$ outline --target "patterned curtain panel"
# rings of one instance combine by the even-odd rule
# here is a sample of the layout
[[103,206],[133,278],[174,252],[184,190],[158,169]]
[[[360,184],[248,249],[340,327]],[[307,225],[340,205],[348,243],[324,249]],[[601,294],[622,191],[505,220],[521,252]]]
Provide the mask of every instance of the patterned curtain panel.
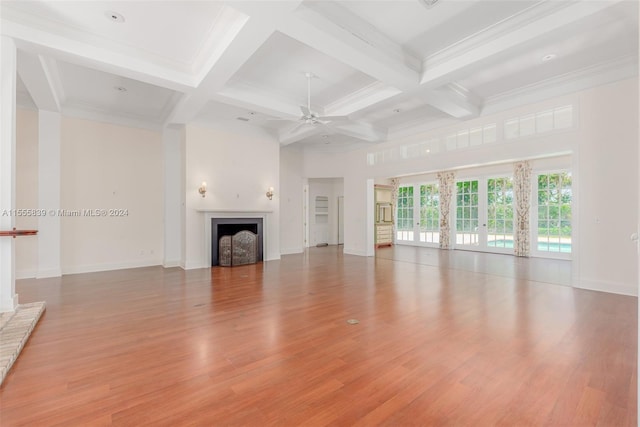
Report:
[[530,253],[530,229],[529,225],[530,221],[531,193],[531,164],[527,161],[514,163],[514,177],[515,209],[514,252],[516,256],[524,257],[528,257]]
[[392,239],[395,243],[396,230],[395,209],[397,209],[398,203],[397,205],[398,197],[398,191],[400,183],[400,178],[391,178],[392,194],[392,205],[393,203],[392,209],[394,212],[392,213],[394,220],[392,224]]
[[439,247],[442,249],[451,249],[450,238],[451,233],[450,222],[450,204],[453,191],[455,184],[455,172],[441,172],[437,174],[439,186],[440,208],[440,234]]

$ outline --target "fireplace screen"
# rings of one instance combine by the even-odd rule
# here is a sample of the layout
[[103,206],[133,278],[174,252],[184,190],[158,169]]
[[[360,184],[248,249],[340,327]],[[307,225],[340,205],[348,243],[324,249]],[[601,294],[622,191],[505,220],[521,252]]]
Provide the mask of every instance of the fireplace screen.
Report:
[[238,265],[253,264],[258,261],[257,248],[258,241],[257,234],[247,230],[243,230],[232,236],[224,236],[219,239],[219,266],[233,266]]

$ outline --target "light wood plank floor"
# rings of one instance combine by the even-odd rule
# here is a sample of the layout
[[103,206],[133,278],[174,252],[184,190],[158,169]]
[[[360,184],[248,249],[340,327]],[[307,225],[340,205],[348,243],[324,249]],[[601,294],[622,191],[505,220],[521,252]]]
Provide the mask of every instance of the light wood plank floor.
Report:
[[[311,248],[306,254],[285,256],[282,260],[249,266],[186,271],[156,267],[67,276],[57,279],[18,281],[21,303],[46,299],[47,310],[0,390],[0,425],[56,425],[67,426],[108,425],[237,425],[256,426],[447,425],[474,426],[497,425],[580,425],[636,426],[637,299],[530,280],[537,269],[510,268],[508,260],[495,262],[479,253],[472,269],[474,254],[460,254],[463,260],[423,263],[414,261],[429,256],[415,248],[412,261],[390,259],[409,255],[398,248],[378,252],[376,259],[343,255],[340,247]],[[361,321],[356,325],[346,324],[352,317]]]

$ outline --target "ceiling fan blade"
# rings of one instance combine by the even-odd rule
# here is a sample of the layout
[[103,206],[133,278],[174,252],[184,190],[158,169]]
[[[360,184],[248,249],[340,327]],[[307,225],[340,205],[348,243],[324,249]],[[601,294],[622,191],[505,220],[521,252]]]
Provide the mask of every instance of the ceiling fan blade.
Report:
[[292,134],[299,130],[300,129],[304,126],[310,124],[303,121],[304,122],[301,122],[297,125],[288,131],[288,132]]
[[348,121],[350,120],[348,116],[319,116],[318,119],[320,120],[333,121],[331,122],[340,121]]
[[311,116],[311,112],[309,108],[305,106],[300,106],[300,108],[302,112],[305,117],[307,116]]

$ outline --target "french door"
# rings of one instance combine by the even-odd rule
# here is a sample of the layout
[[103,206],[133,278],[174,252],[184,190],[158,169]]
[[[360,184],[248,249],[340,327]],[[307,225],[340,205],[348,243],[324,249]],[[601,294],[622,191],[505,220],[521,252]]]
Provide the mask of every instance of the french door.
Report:
[[396,243],[437,247],[439,243],[439,196],[437,184],[434,182],[428,183],[403,186],[399,188],[398,193],[396,217]]
[[455,214],[455,226],[452,231],[455,236],[455,248],[464,249],[503,253],[513,253],[513,222],[514,214],[513,199],[513,182],[511,177],[507,176],[475,179],[461,180],[456,183],[456,196],[454,200],[455,206],[452,210]]
[[[455,195],[450,211],[452,239],[455,244],[455,248],[490,252],[513,253],[514,206],[513,184],[511,176],[494,176],[456,181]],[[436,183],[424,183],[399,187],[396,221],[396,243],[437,247],[439,243],[439,213],[440,209],[438,187]]]

